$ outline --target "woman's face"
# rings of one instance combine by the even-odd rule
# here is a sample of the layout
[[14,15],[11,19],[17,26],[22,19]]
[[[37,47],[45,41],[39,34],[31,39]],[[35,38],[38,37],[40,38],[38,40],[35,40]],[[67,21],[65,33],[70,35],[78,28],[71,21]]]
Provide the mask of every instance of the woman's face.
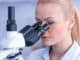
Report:
[[66,21],[66,16],[63,9],[61,9],[63,8],[56,4],[38,4],[37,8],[36,9],[36,19],[37,21],[41,21],[43,23],[41,24],[49,23],[49,28],[47,32],[46,30],[46,33],[41,37],[44,45],[51,46],[63,41],[65,38],[66,40],[67,33],[68,35],[68,31],[69,25],[67,19]]

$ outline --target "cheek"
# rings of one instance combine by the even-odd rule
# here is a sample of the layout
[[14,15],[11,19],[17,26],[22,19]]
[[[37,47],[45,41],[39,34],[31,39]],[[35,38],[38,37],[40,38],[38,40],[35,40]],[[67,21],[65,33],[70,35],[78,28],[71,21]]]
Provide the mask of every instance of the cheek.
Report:
[[60,25],[53,27],[49,29],[50,35],[52,38],[57,39],[59,38],[60,39],[64,37],[66,30],[64,26],[63,25]]

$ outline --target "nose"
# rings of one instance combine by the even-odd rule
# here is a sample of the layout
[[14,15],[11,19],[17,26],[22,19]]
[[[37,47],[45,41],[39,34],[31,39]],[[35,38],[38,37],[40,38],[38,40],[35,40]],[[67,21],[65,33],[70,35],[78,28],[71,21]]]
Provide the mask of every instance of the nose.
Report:
[[49,31],[48,30],[41,36],[43,37],[47,37],[49,35]]
[[47,23],[44,21],[42,21],[41,23],[41,27],[42,26]]
[[49,31],[48,30],[41,36],[48,36],[49,35]]
[[[49,28],[48,27],[48,31],[47,29],[44,34],[41,36],[48,36],[49,32],[48,33]],[[42,22],[41,26],[46,25],[44,24],[49,24],[45,22],[45,21],[43,22]],[[47,26],[49,27],[49,25]]]

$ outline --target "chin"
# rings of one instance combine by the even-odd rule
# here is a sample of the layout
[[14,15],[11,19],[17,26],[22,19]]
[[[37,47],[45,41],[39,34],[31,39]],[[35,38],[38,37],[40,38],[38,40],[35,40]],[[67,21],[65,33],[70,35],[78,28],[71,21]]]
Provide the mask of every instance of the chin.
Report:
[[55,45],[55,43],[45,42],[43,42],[43,45],[47,46],[51,46]]

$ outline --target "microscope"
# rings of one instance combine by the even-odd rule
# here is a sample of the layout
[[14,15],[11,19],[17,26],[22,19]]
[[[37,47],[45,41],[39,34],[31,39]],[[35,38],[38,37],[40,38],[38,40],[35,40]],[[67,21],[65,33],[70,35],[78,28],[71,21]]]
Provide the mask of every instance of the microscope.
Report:
[[34,24],[31,26],[32,25],[27,25],[22,29],[19,31],[17,31],[17,25],[15,19],[15,8],[13,6],[9,6],[8,9],[8,18],[6,28],[7,32],[7,36],[6,40],[3,40],[0,45],[1,45],[0,56],[0,60],[24,60],[22,56],[23,47],[24,48],[27,46],[31,46],[35,44],[44,33],[48,30],[49,26],[48,22],[47,24],[46,22],[45,24],[41,26],[41,22],[38,22]]

